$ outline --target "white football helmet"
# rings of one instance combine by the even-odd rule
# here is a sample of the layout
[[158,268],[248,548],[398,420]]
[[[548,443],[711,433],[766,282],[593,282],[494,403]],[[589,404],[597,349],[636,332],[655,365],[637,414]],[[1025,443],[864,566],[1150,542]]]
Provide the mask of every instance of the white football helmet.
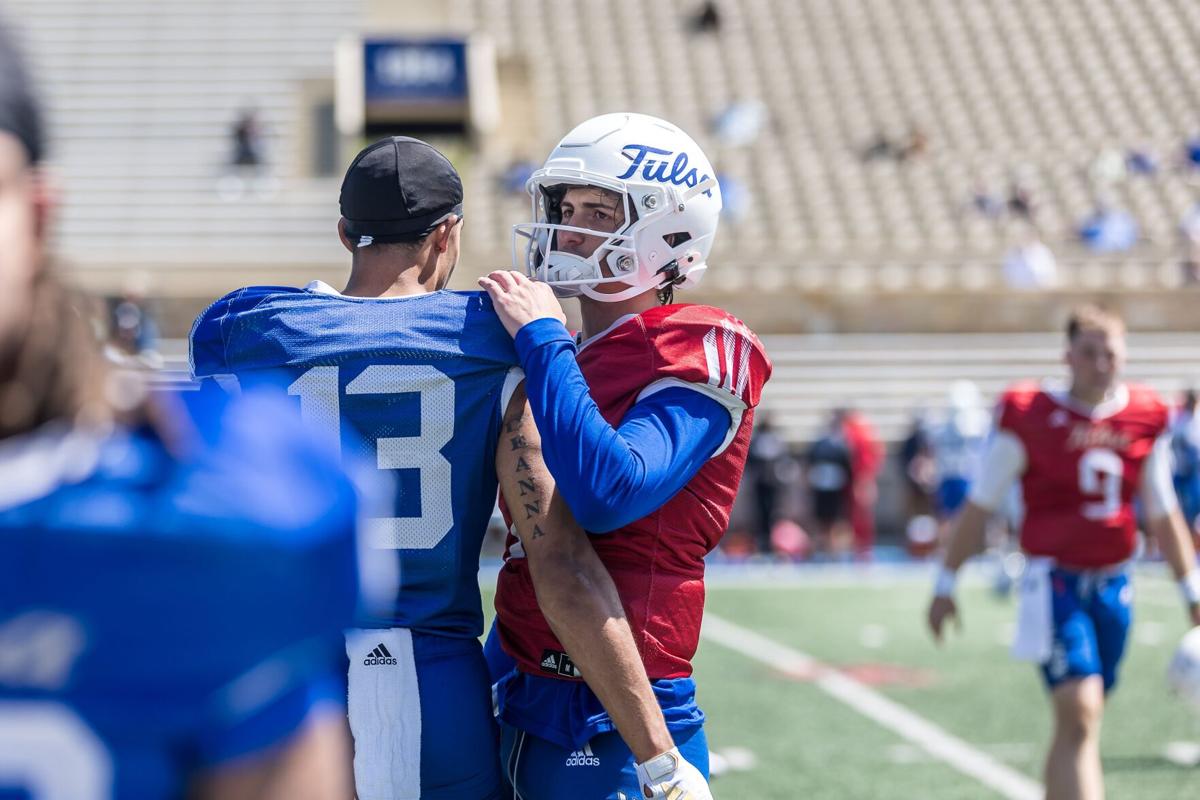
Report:
[[1169,665],[1167,677],[1170,688],[1196,712],[1200,714],[1200,626],[1191,629],[1182,639]]
[[[584,296],[606,302],[620,301],[652,289],[694,285],[705,271],[723,202],[711,163],[692,138],[674,125],[654,117],[629,112],[597,116],[577,126],[559,142],[541,169],[535,171],[525,186],[532,197],[534,221],[513,227],[513,267],[553,287],[559,296]],[[612,233],[563,225],[560,204],[565,191],[573,186],[591,186],[620,194],[624,207],[624,224]],[[557,234],[564,231],[602,237],[604,241],[587,257],[556,249]],[[626,284],[629,288],[611,293],[595,291],[600,284]]]

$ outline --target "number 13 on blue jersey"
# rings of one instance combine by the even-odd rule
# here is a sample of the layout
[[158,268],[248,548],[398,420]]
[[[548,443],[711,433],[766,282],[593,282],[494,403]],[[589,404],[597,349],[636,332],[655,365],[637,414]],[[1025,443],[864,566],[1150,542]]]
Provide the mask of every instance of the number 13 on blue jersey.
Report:
[[[367,542],[375,548],[425,550],[435,548],[453,528],[454,523],[450,492],[452,467],[441,451],[453,438],[455,419],[455,384],[447,375],[430,365],[371,365],[346,384],[346,395],[420,394],[420,434],[413,436],[376,437],[377,465],[380,470],[417,469],[420,475],[420,512],[419,516],[370,518],[363,528]],[[288,394],[299,396],[304,419],[340,444],[341,397],[338,366],[311,367],[289,386]]]

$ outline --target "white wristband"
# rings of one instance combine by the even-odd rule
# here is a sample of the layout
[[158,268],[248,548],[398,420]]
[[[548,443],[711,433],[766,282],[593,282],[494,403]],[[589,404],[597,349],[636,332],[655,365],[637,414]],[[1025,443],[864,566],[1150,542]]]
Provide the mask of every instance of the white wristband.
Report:
[[1200,569],[1192,569],[1184,578],[1179,581],[1179,585],[1181,593],[1186,604],[1191,605],[1200,604]]
[[935,597],[952,597],[955,591],[957,580],[957,572],[949,569],[943,565],[939,567],[935,580],[934,591]]

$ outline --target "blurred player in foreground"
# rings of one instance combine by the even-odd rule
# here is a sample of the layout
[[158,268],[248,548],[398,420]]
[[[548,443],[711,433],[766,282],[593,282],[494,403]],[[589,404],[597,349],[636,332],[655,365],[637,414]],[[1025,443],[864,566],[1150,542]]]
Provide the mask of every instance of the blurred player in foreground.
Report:
[[339,237],[353,257],[350,279],[342,293],[317,281],[305,288],[248,287],[220,299],[196,321],[191,339],[194,374],[244,386],[278,375],[298,398],[306,417],[339,440],[342,418],[368,443],[369,457],[400,480],[390,516],[368,520],[366,533],[379,558],[398,550],[402,584],[387,614],[367,621],[348,635],[350,721],[355,743],[355,774],[359,800],[418,797],[428,800],[487,800],[500,797],[501,781],[489,676],[481,650],[482,610],[477,577],[481,544],[496,497],[498,476],[528,556],[539,602],[632,746],[651,757],[671,747],[670,735],[647,680],[613,582],[561,500],[541,460],[537,429],[528,413],[512,343],[485,293],[444,291],[458,259],[463,193],[458,174],[442,154],[416,138],[391,137],[366,148],[349,167],[342,187]]
[[117,374],[104,363],[88,327],[46,262],[47,231],[52,209],[41,159],[43,144],[36,108],[12,44],[0,33],[0,449],[0,796],[53,800],[190,797],[229,800],[256,798],[341,799],[351,788],[340,666],[342,631],[353,619],[358,599],[355,490],[328,450],[304,436],[299,417],[271,398],[249,396],[233,402],[207,394],[147,396],[134,376]]
[[1074,312],[1067,327],[1067,358],[1072,382],[1065,392],[1027,383],[1008,390],[1000,404],[995,432],[978,481],[971,487],[968,501],[955,526],[927,618],[934,637],[940,642],[946,621],[957,615],[954,593],[956,572],[968,557],[981,549],[986,522],[1019,477],[1027,510],[1019,542],[1029,561],[1022,582],[1014,657],[1039,664],[1051,693],[1055,724],[1044,775],[1049,800],[1093,800],[1104,796],[1098,737],[1106,693],[1115,686],[1131,620],[1128,566],[1136,547],[1135,495],[1140,499],[1141,510],[1181,588],[1192,625],[1200,625],[1200,570],[1171,485],[1166,407],[1150,388],[1119,382],[1126,354],[1124,322],[1112,313],[1088,305]]
[[[519,667],[496,684],[506,773],[523,799],[628,797],[707,798],[708,751],[690,663],[698,643],[704,598],[704,558],[724,533],[747,456],[753,412],[771,367],[759,341],[741,322],[715,307],[671,304],[673,288],[696,283],[706,266],[722,202],[709,160],[690,137],[666,121],[635,114],[610,114],[584,122],[564,138],[529,182],[536,221],[515,227],[515,242],[528,242],[519,264],[532,276],[502,270],[482,279],[514,341],[524,369],[531,409],[543,438],[546,464],[617,585],[646,667],[677,747],[647,761],[621,743],[600,703],[575,672],[562,644],[539,612],[522,551],[511,537],[497,589],[497,634]],[[584,341],[578,347],[566,329],[554,290],[580,296]]]

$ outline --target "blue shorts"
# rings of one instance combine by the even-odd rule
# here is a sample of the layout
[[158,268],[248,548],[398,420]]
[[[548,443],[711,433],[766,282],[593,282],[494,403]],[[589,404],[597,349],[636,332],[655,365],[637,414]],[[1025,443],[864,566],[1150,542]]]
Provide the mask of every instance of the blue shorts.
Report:
[[1050,572],[1053,622],[1053,643],[1050,660],[1041,667],[1045,680],[1051,689],[1066,681],[1093,675],[1101,675],[1106,693],[1116,685],[1120,662],[1124,654],[1131,621],[1132,588],[1127,572],[1076,572],[1055,568]]
[[[501,755],[505,776],[511,785],[504,797],[522,800],[639,800],[643,797],[637,780],[634,756],[616,732],[597,735],[579,750],[570,749],[501,723]],[[696,767],[707,778],[709,774],[707,738],[701,726],[685,732],[673,734],[682,756]]]
[[944,516],[954,515],[964,503],[968,495],[969,481],[964,478],[947,478],[940,482],[937,489],[937,504],[939,512]]
[[[381,797],[391,793],[430,800],[501,800],[503,784],[498,753],[499,731],[494,718],[487,666],[479,641],[472,638],[455,638],[397,629],[365,629],[351,632],[349,714],[356,741],[355,771],[360,797]],[[419,764],[419,778],[414,777],[411,767]],[[419,730],[419,743],[411,735]],[[362,689],[356,694],[356,680]]]
[[1179,499],[1181,511],[1190,531],[1194,530],[1200,517],[1200,475],[1190,477],[1176,477],[1174,481],[1175,490]]

